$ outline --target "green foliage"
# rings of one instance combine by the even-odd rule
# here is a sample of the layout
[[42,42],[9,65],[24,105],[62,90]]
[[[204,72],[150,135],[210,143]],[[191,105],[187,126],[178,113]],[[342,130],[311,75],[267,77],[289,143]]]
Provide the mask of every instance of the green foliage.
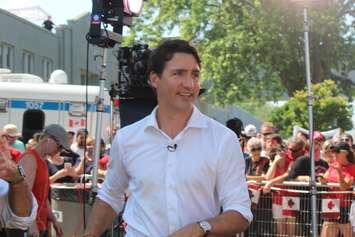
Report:
[[[352,128],[352,123],[351,119],[352,115],[352,109],[346,98],[342,97],[333,80],[325,80],[324,82],[312,85],[312,89],[314,94],[313,112],[314,126],[315,130],[325,131],[340,127],[345,130],[348,130]],[[288,102],[281,107],[276,109],[271,112],[269,119],[271,121],[277,126],[281,134],[285,136],[289,136],[292,134],[293,126],[300,126],[304,128],[308,128],[308,117],[307,94],[307,90],[299,90],[294,93],[294,96],[289,99]]]
[[[207,94],[208,100],[218,104],[234,104],[240,101],[251,100],[261,101],[270,100],[277,100],[287,95],[291,96],[295,91],[304,87],[306,82],[303,43],[303,22],[302,7],[291,4],[288,0],[157,0],[150,0],[145,2],[145,8],[142,16],[135,19],[134,26],[130,33],[129,41],[138,40],[146,42],[152,47],[156,46],[162,38],[172,35],[191,41],[199,48],[203,62],[203,69],[202,76],[204,82],[212,85]],[[353,14],[355,6],[355,0],[320,0],[325,6],[318,6],[310,12],[310,43],[312,78],[313,82],[320,82],[328,78],[335,80],[346,77],[350,69],[354,69],[355,55],[353,18],[346,18],[348,14]],[[349,81],[346,85],[339,83],[347,94],[351,93]],[[333,75],[331,69],[336,69],[339,75]],[[350,24],[345,23],[350,20]]]

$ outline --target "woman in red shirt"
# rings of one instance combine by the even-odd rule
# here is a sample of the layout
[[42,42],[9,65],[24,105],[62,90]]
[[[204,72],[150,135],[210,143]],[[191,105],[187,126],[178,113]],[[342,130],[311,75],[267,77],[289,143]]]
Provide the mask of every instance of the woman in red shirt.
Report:
[[56,236],[62,236],[63,232],[56,219],[52,211],[48,198],[50,184],[47,164],[45,161],[48,156],[53,156],[59,152],[64,148],[69,150],[66,140],[66,131],[59,125],[53,124],[46,127],[39,140],[38,144],[26,151],[22,156],[20,163],[23,167],[27,175],[26,180],[38,202],[38,211],[36,221],[31,228],[29,234],[34,236],[47,237],[48,235],[48,223],[51,222],[56,232]]
[[[335,161],[331,164],[328,170],[320,180],[323,184],[330,183],[338,183],[340,188],[332,188],[331,191],[351,191],[354,182],[355,174],[355,158],[353,153],[348,143],[343,142],[339,142],[334,144],[332,148],[335,157]],[[336,195],[340,200],[340,217],[335,220],[325,220],[322,226],[321,237],[328,237],[337,236],[340,232],[345,237],[351,237],[352,235],[351,226],[349,221],[348,214],[350,209],[351,201],[351,194],[343,194],[341,193]]]

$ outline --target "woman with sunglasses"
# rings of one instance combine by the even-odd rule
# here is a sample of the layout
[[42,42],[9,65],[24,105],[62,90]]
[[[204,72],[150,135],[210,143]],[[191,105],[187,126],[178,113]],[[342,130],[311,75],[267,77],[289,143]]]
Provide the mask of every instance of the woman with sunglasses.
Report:
[[66,140],[66,131],[59,125],[53,124],[46,127],[37,144],[32,148],[31,148],[24,153],[19,163],[24,169],[27,176],[25,179],[29,187],[32,191],[38,202],[38,211],[36,220],[31,227],[29,232],[29,236],[40,237],[47,237],[49,233],[48,227],[48,223],[51,222],[56,232],[56,236],[62,236],[63,232],[52,211],[48,198],[50,182],[46,160],[48,156],[53,156],[60,152],[64,148],[69,149]]
[[247,142],[247,147],[249,152],[249,156],[246,160],[246,174],[247,180],[263,181],[263,177],[266,173],[269,167],[269,159],[265,157],[261,156],[262,144],[261,140],[257,138],[253,137]]

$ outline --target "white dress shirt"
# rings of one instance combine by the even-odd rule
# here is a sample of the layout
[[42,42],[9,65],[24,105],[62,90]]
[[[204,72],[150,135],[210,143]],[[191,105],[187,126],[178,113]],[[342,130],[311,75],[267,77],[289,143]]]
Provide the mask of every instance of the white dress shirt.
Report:
[[114,140],[111,150],[107,176],[102,188],[98,191],[98,198],[108,204],[118,213],[124,208],[123,194],[128,186],[130,195],[125,208],[123,216],[128,225],[126,237],[138,237],[143,236],[164,237],[189,224],[215,217],[220,213],[221,205],[224,211],[235,210],[240,213],[250,222],[252,218],[250,203],[244,171],[245,164],[242,152],[237,137],[233,132],[214,120],[204,115],[195,107],[186,127],[173,139],[168,136],[158,127],[156,119],[156,109],[147,117],[129,126],[120,129]]
[[8,198],[9,184],[5,181],[2,179],[0,179],[0,219],[0,228],[13,228],[25,230],[29,228],[35,220],[36,219],[37,211],[38,206],[35,198],[32,194],[32,208],[30,216],[26,217],[20,217],[15,215],[12,211],[9,204]]

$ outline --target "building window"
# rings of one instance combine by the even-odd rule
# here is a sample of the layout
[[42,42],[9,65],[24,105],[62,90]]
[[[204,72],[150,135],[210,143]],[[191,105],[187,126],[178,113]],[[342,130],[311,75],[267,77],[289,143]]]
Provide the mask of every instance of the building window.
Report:
[[43,58],[42,63],[42,69],[43,75],[42,75],[44,80],[49,80],[51,72],[53,71],[53,61],[51,59],[47,58]]
[[23,72],[26,73],[33,74],[34,72],[34,54],[28,51],[24,51],[23,56]]
[[14,68],[14,47],[10,45],[5,43],[1,43],[0,46],[0,68],[7,68],[13,70]]

